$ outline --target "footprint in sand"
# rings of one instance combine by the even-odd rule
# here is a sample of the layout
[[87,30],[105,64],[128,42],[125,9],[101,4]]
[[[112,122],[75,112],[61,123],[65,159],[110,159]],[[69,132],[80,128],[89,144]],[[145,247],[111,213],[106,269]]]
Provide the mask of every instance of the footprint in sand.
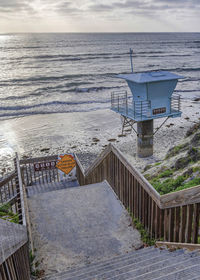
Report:
[[112,138],[107,140],[110,142],[115,142],[117,140],[114,138]]

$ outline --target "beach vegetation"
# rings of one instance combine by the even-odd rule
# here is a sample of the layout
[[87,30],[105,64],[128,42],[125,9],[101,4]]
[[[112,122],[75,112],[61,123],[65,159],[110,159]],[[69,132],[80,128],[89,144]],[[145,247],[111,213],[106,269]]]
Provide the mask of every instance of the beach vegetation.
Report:
[[[35,255],[32,251],[31,249],[29,252],[30,269],[31,271],[31,276],[33,276],[35,280],[35,276],[37,280],[38,279],[42,279],[40,278],[44,276],[44,272],[46,272],[42,269],[43,270],[38,269],[38,268],[40,264],[40,262],[39,261],[35,261],[36,256]],[[36,249],[33,250],[36,251]]]
[[177,191],[185,189],[196,186],[200,185],[200,177],[196,177],[198,178],[195,178],[182,185],[175,190]]
[[149,164],[144,167],[144,172],[152,168],[152,164]]
[[9,203],[7,203],[1,206],[0,207],[0,217],[1,219],[9,221],[15,223],[19,223],[19,218],[18,214],[13,212],[11,209],[11,207]]
[[189,129],[186,133],[186,137],[188,137],[196,132],[200,129],[200,122],[196,123],[191,127]]
[[200,171],[200,165],[198,166],[194,166],[192,169],[193,172],[197,172]]
[[151,178],[151,174],[148,173],[143,176],[148,180],[152,179]]
[[187,143],[183,143],[185,144],[182,144],[175,146],[169,150],[165,158],[166,159],[167,159],[176,155],[183,151],[187,148],[189,144]]
[[153,165],[155,166],[159,166],[162,162],[157,162]]
[[134,226],[139,232],[141,236],[141,240],[142,240],[145,246],[151,246],[155,245],[156,240],[150,237],[149,233],[144,229],[144,227],[137,218],[134,217],[133,213],[131,213],[129,208],[127,208],[127,212],[128,211],[130,215]]
[[159,178],[155,178],[150,181],[150,182],[155,189],[162,195],[179,190],[182,188],[183,188],[184,184],[183,184],[186,179],[186,176],[181,175],[176,178],[168,178],[163,181],[162,182]]
[[158,178],[162,178],[171,176],[171,174],[172,176],[174,171],[172,169],[168,169],[166,170],[165,170],[158,175]]
[[141,224],[137,218],[134,218],[133,214],[132,216],[131,214],[132,218],[132,219],[134,226],[139,232],[141,236],[141,239],[146,246],[151,246],[155,245],[155,239],[151,238],[149,234],[144,228],[142,224]]

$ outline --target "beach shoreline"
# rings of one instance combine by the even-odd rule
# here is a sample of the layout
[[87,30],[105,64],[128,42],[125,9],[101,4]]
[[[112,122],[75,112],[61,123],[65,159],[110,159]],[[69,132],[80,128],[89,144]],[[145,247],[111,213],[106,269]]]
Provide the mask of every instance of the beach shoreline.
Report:
[[[154,156],[144,159],[137,157],[137,135],[133,132],[125,137],[121,137],[121,121],[120,116],[108,109],[103,109],[95,111],[85,112],[64,113],[37,115],[32,115],[24,117],[0,121],[0,177],[13,170],[13,160],[15,152],[18,152],[20,158],[42,156],[55,154],[72,153],[76,153],[80,156],[86,168],[102,150],[110,143],[116,145],[128,159],[132,165],[141,171],[147,165],[162,160],[165,156],[167,152],[172,146],[180,144],[184,137],[187,131],[195,122],[199,122],[200,116],[199,110],[200,106],[200,101],[182,100],[182,111],[183,113],[181,118],[170,118],[158,131],[154,137]],[[160,126],[164,119],[158,119],[154,121],[154,129]]]

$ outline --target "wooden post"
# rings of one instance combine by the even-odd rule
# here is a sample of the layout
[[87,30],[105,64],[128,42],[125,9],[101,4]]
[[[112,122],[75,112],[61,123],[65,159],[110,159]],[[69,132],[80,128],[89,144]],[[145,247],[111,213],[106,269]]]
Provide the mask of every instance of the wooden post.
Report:
[[15,156],[14,160],[15,174],[15,181],[17,196],[17,210],[19,218],[19,224],[23,224],[22,208],[21,202],[20,191],[19,181],[18,172],[17,163],[17,159]]

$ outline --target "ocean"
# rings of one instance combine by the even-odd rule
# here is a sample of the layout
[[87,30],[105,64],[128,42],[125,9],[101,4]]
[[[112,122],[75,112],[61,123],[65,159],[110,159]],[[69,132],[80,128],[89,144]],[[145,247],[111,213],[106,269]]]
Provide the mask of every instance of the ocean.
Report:
[[158,70],[166,70],[185,76],[184,80],[180,81],[175,91],[186,99],[193,99],[200,96],[200,33],[103,33],[97,34],[59,33],[55,34],[6,34],[0,35],[0,120],[38,114],[80,112],[109,108],[110,104],[110,92],[127,89],[126,83],[120,79],[116,79],[115,75],[121,73],[127,73],[131,71],[129,53],[129,49],[133,48],[133,66],[135,72]]

